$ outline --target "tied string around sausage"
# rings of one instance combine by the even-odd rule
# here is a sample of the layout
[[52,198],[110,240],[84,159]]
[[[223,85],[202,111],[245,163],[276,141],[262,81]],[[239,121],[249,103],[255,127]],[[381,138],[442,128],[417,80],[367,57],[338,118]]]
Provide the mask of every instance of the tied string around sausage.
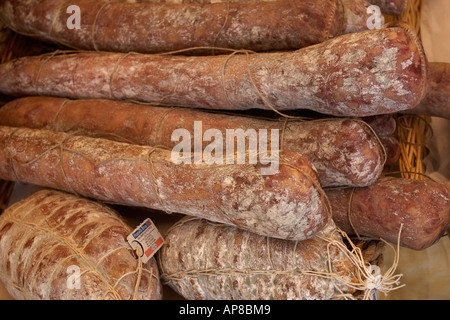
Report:
[[251,67],[249,59],[250,54],[254,54],[255,52],[248,50],[241,49],[243,50],[234,50],[231,54],[227,55],[225,60],[222,66],[221,73],[221,81],[224,94],[228,102],[232,109],[236,109],[236,108],[231,101],[227,92],[225,82],[225,73],[226,67],[231,58],[237,54],[245,54],[246,58],[246,67],[248,78],[257,94],[266,106],[273,111],[284,118],[289,119],[293,119],[302,120],[306,117],[301,117],[288,115],[281,112],[274,107],[270,102],[261,92],[256,84],[253,76],[251,71]]
[[[135,159],[115,158],[107,160],[103,162],[94,161],[87,156],[77,151],[66,147],[65,144],[73,138],[80,137],[84,137],[77,134],[77,132],[65,133],[60,133],[59,141],[55,142],[48,149],[37,155],[35,157],[24,162],[19,161],[13,156],[11,151],[14,147],[12,141],[16,135],[20,136],[20,132],[27,131],[37,134],[40,132],[50,132],[46,130],[38,130],[19,128],[13,128],[3,148],[11,163],[10,168],[15,180],[18,182],[29,182],[25,179],[21,178],[17,171],[16,167],[29,166],[37,162],[53,151],[57,150],[59,151],[58,158],[59,158],[58,163],[53,164],[58,167],[61,179],[61,185],[48,185],[48,187],[52,187],[70,192],[78,196],[91,196],[82,193],[74,187],[64,167],[63,157],[65,152],[74,153],[81,156],[87,160],[92,164],[96,166],[112,161],[146,161],[150,166],[152,179],[155,188],[154,192],[163,210],[169,213],[164,204],[158,190],[156,178],[154,171],[152,155],[157,148],[151,147],[150,148],[147,159]],[[102,199],[104,202],[114,204],[121,204],[108,199]]]
[[11,171],[14,177],[17,182],[23,182],[23,179],[20,178],[17,172],[16,166],[14,164],[21,166],[31,165],[39,160],[54,150],[59,149],[60,151],[59,155],[58,168],[63,178],[64,183],[66,187],[63,189],[80,197],[80,195],[72,186],[68,181],[68,178],[64,169],[62,157],[65,150],[67,150],[63,146],[65,141],[71,137],[77,135],[74,133],[68,134],[64,134],[61,140],[55,145],[42,153],[31,159],[25,162],[20,162],[12,156],[12,152],[10,150],[13,143],[11,142],[16,134],[21,131],[22,128],[18,127],[19,128],[14,128],[8,138],[4,147],[5,152],[11,163]]
[[[140,287],[142,280],[142,275],[144,271],[149,273],[147,289],[145,295],[149,298],[150,294],[153,276],[157,277],[153,273],[153,268],[148,269],[143,267],[143,263],[141,258],[142,254],[140,247],[137,247],[134,252],[137,260],[137,265],[136,270],[123,274],[114,284],[113,288],[116,288],[124,278],[131,275],[131,276],[136,275],[136,280],[132,300],[139,300]],[[114,291],[109,290],[109,291],[105,293],[105,296],[111,294],[118,300],[121,300],[121,297],[116,295]]]
[[[56,247],[62,244],[69,249],[73,253],[57,261],[57,263],[53,268],[54,272],[50,274],[48,282],[50,283],[52,278],[57,275],[58,266],[62,265],[72,258],[77,257],[83,262],[79,265],[83,266],[78,278],[81,285],[84,276],[89,273],[95,273],[108,289],[103,295],[103,299],[111,298],[115,300],[121,300],[124,298],[116,287],[127,277],[136,276],[136,282],[132,299],[137,299],[140,291],[142,276],[144,272],[149,274],[147,291],[145,295],[150,296],[153,273],[153,269],[149,270],[144,268],[141,260],[138,254],[137,267],[135,271],[124,274],[113,283],[114,279],[109,277],[105,272],[101,271],[101,264],[103,260],[112,254],[120,250],[130,251],[126,245],[121,245],[106,252],[96,261],[94,261],[84,253],[84,247],[81,247],[68,237],[64,237],[55,232],[53,228],[49,225],[49,221],[54,217],[52,215],[45,217],[47,218],[39,223],[32,222],[20,218],[15,215],[15,211],[20,211],[22,207],[28,205],[27,201],[23,201],[21,204],[17,204],[14,211],[10,210],[2,216],[3,220],[11,223],[16,226],[22,226],[39,233],[47,235],[56,240],[55,244],[47,249],[46,252],[50,252]],[[24,285],[12,279],[9,284],[13,288],[19,292],[26,299],[32,298],[34,293],[26,291]],[[46,257],[46,254],[41,254],[34,263],[37,265]],[[54,214],[56,215],[59,211],[55,207]],[[33,282],[33,279],[28,279],[29,284]],[[67,290],[72,290],[69,286]],[[70,283],[68,278],[67,283]]]
[[[379,266],[371,264],[365,256],[361,248],[352,241],[345,232],[336,226],[329,232],[321,232],[314,236],[326,242],[327,270],[320,271],[314,270],[302,270],[298,268],[283,270],[276,269],[273,265],[269,249],[267,251],[271,269],[241,268],[231,267],[191,269],[168,273],[164,268],[161,249],[158,253],[158,259],[162,277],[168,283],[203,277],[217,277],[222,276],[239,277],[260,276],[264,277],[291,276],[296,276],[298,298],[301,298],[301,290],[303,276],[311,276],[330,280],[335,288],[335,293],[332,299],[348,299],[353,300],[357,299],[368,300],[374,299],[376,289],[384,294],[405,286],[398,284],[403,274],[395,274],[399,259],[399,247],[396,248],[382,239],[380,239],[394,251],[394,262],[383,275]],[[335,262],[336,252],[344,256],[351,264],[351,276],[338,272],[340,260]],[[200,218],[186,217],[177,222],[168,229],[167,234],[181,225]],[[299,241],[295,241],[295,245],[291,253],[293,261],[297,261],[296,250]],[[213,225],[220,225],[219,223],[205,220],[206,223]],[[266,237],[268,245],[271,241],[271,237]],[[398,233],[400,238],[402,225]],[[356,290],[352,294],[349,289]],[[345,244],[342,239],[346,240]]]
[[[390,291],[399,289],[405,286],[405,284],[400,285],[400,280],[403,274],[395,274],[399,261],[400,246],[399,244],[403,225],[401,223],[398,234],[398,239],[396,249],[393,245],[381,238],[379,239],[394,251],[394,259],[392,264],[383,275],[378,266],[366,263],[361,249],[355,245],[345,232],[337,227],[335,232],[337,232],[350,244],[351,250],[342,242],[333,237],[324,237],[318,234],[318,237],[328,242],[327,252],[332,245],[336,246],[352,263],[355,267],[354,274],[357,280],[350,280],[337,274],[330,272],[329,274],[321,273],[318,274],[314,271],[308,273],[331,279],[333,281],[337,281],[363,293],[362,300],[369,300],[374,298],[374,292],[377,290],[387,295]],[[330,260],[327,262],[330,264]]]
[[[134,276],[136,279],[131,300],[139,300],[142,294],[142,290],[140,288],[142,284],[143,272],[148,273],[148,281],[147,288],[144,294],[147,298],[151,296],[151,289],[152,281],[154,276],[157,277],[153,273],[153,268],[148,269],[144,267],[141,257],[142,255],[138,247],[134,252],[137,261],[136,270],[128,272],[124,274],[119,278],[115,282],[104,294],[103,299],[105,299],[109,296],[111,296],[113,300],[123,300],[123,297],[118,293],[117,288],[126,277]],[[99,262],[101,261],[109,255],[114,251],[120,250],[124,248],[128,250],[128,247],[124,246],[120,246],[113,250],[108,251],[105,255],[100,258]]]

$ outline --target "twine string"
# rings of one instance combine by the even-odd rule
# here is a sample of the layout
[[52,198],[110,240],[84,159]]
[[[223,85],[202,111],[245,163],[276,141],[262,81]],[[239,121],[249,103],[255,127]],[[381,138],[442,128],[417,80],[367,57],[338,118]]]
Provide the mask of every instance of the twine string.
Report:
[[226,7],[226,13],[225,17],[224,22],[221,26],[219,30],[215,36],[212,47],[213,47],[212,52],[214,56],[215,49],[214,51],[215,46],[216,48],[216,43],[218,38],[220,34],[224,29],[229,19],[230,10],[230,6],[231,0],[227,0]]
[[251,84],[257,94],[266,106],[273,111],[284,118],[295,119],[305,119],[303,117],[288,115],[277,110],[263,94],[256,84],[251,69],[250,58],[250,54],[256,54],[255,52],[248,50],[240,49],[242,50],[235,50],[231,54],[227,56],[222,66],[221,74],[223,90],[227,100],[232,107],[235,109],[237,108],[231,103],[229,98],[227,92],[225,84],[225,72],[226,66],[231,58],[235,55],[239,53],[245,54],[246,60],[246,68],[248,77]]
[[353,196],[354,193],[356,188],[354,187],[352,187],[350,192],[348,204],[347,209],[347,218],[352,229],[355,235],[357,236],[358,240],[361,240],[361,238],[359,234],[352,221],[351,214],[352,210],[351,209],[352,204]]
[[157,180],[156,174],[153,161],[152,156],[157,149],[158,148],[152,148],[150,152],[148,154],[147,160],[150,166],[152,179],[156,196],[159,203],[163,211],[169,214],[173,213],[167,209],[167,207],[162,199],[158,185]]
[[120,55],[118,60],[116,62],[110,76],[109,77],[109,81],[110,95],[113,100],[117,99],[115,96],[113,88],[113,79],[116,74],[117,71],[121,62],[123,62],[124,59],[131,55],[135,55],[138,53],[132,52],[127,52],[129,53],[122,54]]
[[60,53],[60,51],[58,50],[56,50],[52,52],[42,56],[45,57],[45,58],[39,66],[38,72],[35,79],[34,84],[36,95],[40,96],[41,95],[40,90],[39,81],[43,67],[49,60]]
[[[135,270],[126,273],[121,275],[121,277],[117,279],[112,288],[116,291],[116,288],[125,277],[132,275],[136,275],[136,281],[134,285],[133,291],[132,300],[139,300],[139,288],[141,284],[143,277],[143,273],[146,272],[149,274],[149,278],[146,293],[147,296],[150,296],[151,287],[152,283],[152,279],[155,275],[153,273],[153,267],[149,270],[144,267],[141,257],[142,254],[138,246],[133,252],[136,257],[137,261],[137,265]],[[105,293],[109,294],[110,292]]]
[[322,238],[326,241],[329,241],[329,244],[334,244],[347,256],[350,261],[352,261],[356,268],[356,275],[358,279],[357,283],[348,282],[347,280],[340,277],[339,282],[348,283],[349,286],[357,290],[363,291],[364,293],[363,299],[366,300],[371,298],[373,289],[378,290],[386,294],[390,291],[398,289],[405,285],[399,285],[399,281],[403,274],[394,275],[394,274],[399,262],[400,242],[400,238],[403,225],[401,223],[398,234],[397,249],[394,248],[393,245],[383,239],[379,239],[393,249],[394,253],[394,260],[392,265],[384,274],[374,275],[372,265],[368,265],[365,261],[362,252],[360,248],[356,247],[346,233],[338,228],[337,229],[341,236],[348,241],[352,249],[350,250],[341,242],[328,238]]
[[[136,300],[138,296],[139,286],[141,281],[142,273],[142,269],[141,250],[139,246],[138,246],[135,251],[136,251],[136,255],[138,260],[136,272],[137,274],[137,278],[134,290],[133,299],[134,300]],[[151,281],[151,276],[150,279],[149,281]]]
[[95,30],[98,18],[100,13],[105,7],[110,5],[111,3],[109,2],[107,2],[103,4],[97,12],[93,22],[91,31],[92,45],[95,51],[99,51],[95,40],[95,34],[96,36]]

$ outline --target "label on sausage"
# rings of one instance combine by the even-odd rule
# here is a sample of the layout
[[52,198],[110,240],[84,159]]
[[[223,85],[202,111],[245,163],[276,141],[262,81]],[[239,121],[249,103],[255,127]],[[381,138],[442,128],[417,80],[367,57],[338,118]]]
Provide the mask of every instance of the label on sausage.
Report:
[[160,233],[152,221],[148,217],[144,222],[139,225],[127,238],[129,244],[136,252],[140,257],[143,263],[146,263],[160,248],[163,245],[164,241]]

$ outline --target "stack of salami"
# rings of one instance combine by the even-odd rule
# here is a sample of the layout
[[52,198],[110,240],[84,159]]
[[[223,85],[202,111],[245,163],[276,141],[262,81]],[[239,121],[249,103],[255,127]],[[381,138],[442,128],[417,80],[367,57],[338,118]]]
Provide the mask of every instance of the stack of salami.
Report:
[[[162,299],[161,279],[186,299],[319,299],[370,298],[373,289],[389,292],[399,281],[391,274],[373,279],[373,267],[359,255],[347,234],[419,250],[432,246],[444,233],[450,222],[450,193],[444,184],[428,180],[412,180],[386,175],[386,166],[395,164],[398,158],[395,115],[401,112],[419,112],[448,117],[448,65],[428,63],[417,35],[403,22],[382,25],[383,13],[399,14],[408,1],[390,0],[235,0],[225,1],[195,0],[125,2],[98,0],[47,1],[0,0],[0,20],[15,32],[55,45],[58,49],[42,55],[17,58],[0,65],[0,93],[12,98],[0,110],[0,179],[42,186],[46,189],[9,207],[0,217],[0,277],[13,297],[20,299]],[[165,242],[157,257],[143,264],[125,240],[131,229],[119,214],[104,203],[158,210],[161,215],[173,213],[184,215],[165,235]],[[69,266],[79,266],[81,290],[75,290],[66,281]]]

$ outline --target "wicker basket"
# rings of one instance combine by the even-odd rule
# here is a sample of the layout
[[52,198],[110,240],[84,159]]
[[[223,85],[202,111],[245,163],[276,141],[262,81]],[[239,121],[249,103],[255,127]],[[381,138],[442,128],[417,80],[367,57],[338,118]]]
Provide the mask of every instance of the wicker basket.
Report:
[[[413,179],[426,179],[425,173],[426,169],[423,160],[429,151],[426,146],[426,143],[432,134],[430,124],[431,120],[430,116],[412,115],[401,114],[397,116],[397,137],[399,141],[401,151],[398,163],[398,169],[402,177]],[[395,20],[405,21],[414,28],[419,38],[421,37],[420,26],[420,18],[422,0],[409,0],[405,12],[400,16],[386,16],[386,21]]]
[[[425,168],[423,163],[423,159],[428,152],[425,144],[430,132],[429,120],[428,117],[408,115],[397,115],[397,136],[400,143],[401,151],[401,155],[396,169],[400,172],[401,176],[413,179],[423,179]],[[0,51],[1,63],[5,62],[18,57],[32,55],[40,54],[54,50],[59,48],[44,44],[26,37],[17,34],[5,28],[0,25]],[[383,264],[383,255],[384,243],[374,240],[370,241],[356,240],[355,244],[363,250],[365,260],[371,264],[377,265],[381,268]],[[406,12],[401,16],[385,16],[387,22],[394,20],[402,20],[414,27],[420,37],[420,14],[421,0],[410,0]],[[14,182],[4,181],[0,180],[0,214],[7,206],[11,196],[14,186]],[[0,106],[11,99],[0,95]]]

